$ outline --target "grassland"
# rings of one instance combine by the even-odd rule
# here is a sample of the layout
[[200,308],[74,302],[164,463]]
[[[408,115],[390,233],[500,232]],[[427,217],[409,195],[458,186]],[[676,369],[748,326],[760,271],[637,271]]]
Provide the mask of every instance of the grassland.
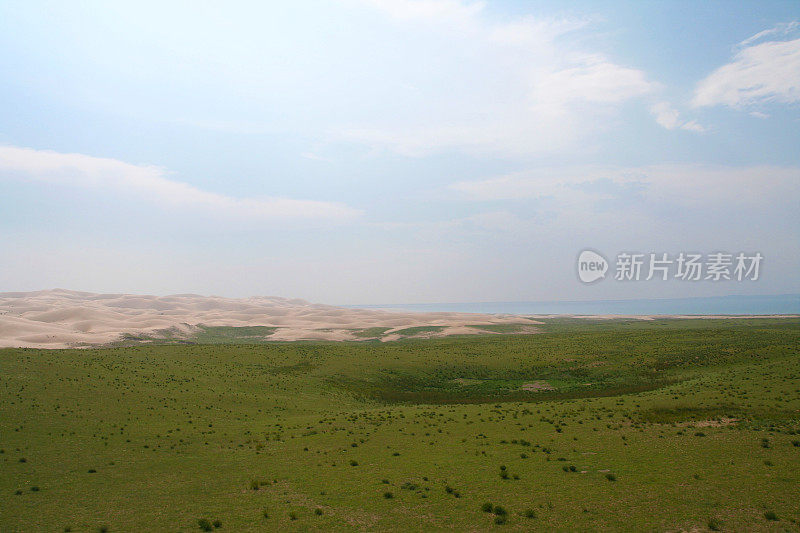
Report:
[[536,335],[503,334],[378,342],[381,331],[364,332],[364,341],[340,343],[268,343],[269,330],[205,330],[194,342],[79,350],[0,349],[0,531],[201,531],[375,530],[379,531],[588,530],[797,530],[800,519],[800,319],[626,321],[546,320]]

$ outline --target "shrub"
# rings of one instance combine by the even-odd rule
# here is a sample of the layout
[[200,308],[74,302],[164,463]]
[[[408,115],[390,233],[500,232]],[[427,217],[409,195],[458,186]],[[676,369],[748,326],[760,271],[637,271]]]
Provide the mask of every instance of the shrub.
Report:
[[267,509],[263,510],[263,514],[262,512],[264,518],[267,519],[269,518],[269,513]]
[[501,516],[496,516],[494,520],[494,523],[498,525],[502,525],[506,523],[507,520],[505,515],[499,515]]
[[616,476],[612,473],[607,473],[605,476],[608,481],[616,481]]
[[506,509],[499,505],[493,507],[493,512],[494,514],[499,516],[503,516],[507,515],[507,513]]
[[504,470],[500,472],[500,478],[505,480],[509,478],[509,475],[507,471],[505,470]]
[[314,512],[316,514],[314,515],[321,516],[323,513],[323,511],[320,507],[316,508]]
[[769,521],[776,521],[779,519],[778,518],[775,512],[771,511],[768,511],[764,513],[764,518]]
[[41,489],[39,487],[34,485],[35,486],[32,486],[30,490],[33,492],[37,492]]
[[105,525],[98,527],[98,529],[99,533],[108,533],[109,529],[109,527]]
[[386,499],[392,499],[393,497],[393,493],[389,491],[383,493],[383,497]]
[[481,509],[482,511],[487,513],[491,513],[493,509],[493,504],[489,502],[485,502],[487,503],[482,504]]
[[793,446],[796,447],[800,447],[800,440],[793,440],[792,443]]
[[699,431],[695,433],[695,436],[700,437],[704,437],[706,436],[705,433]]
[[534,510],[532,509],[527,509],[523,514],[524,517],[529,518],[536,518],[536,514]]
[[354,460],[350,460],[349,462],[350,466],[358,466],[358,462]]
[[95,473],[97,472],[96,469],[92,468],[87,471],[89,473]]
[[213,527],[211,523],[208,519],[202,518],[198,520],[198,524],[199,528],[203,531],[212,531]]
[[714,518],[713,518],[708,521],[707,526],[709,530],[714,531],[720,531],[721,529],[721,523],[718,519]]
[[761,441],[761,447],[764,448],[770,448],[770,443],[768,438],[762,438]]
[[218,519],[217,519],[213,521],[212,524],[214,528],[219,528],[222,526],[222,522]]
[[289,516],[290,520],[297,520],[298,517],[296,512],[292,511],[293,512],[290,512],[288,516]]
[[250,488],[255,491],[259,490],[260,485],[259,484],[258,480],[252,480],[250,483]]

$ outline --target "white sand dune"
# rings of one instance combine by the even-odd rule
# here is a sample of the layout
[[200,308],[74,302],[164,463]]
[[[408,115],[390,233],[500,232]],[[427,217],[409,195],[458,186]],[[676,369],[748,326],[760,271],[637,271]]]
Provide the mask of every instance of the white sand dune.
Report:
[[267,326],[279,328],[269,339],[288,341],[305,339],[336,340],[355,340],[354,330],[373,327],[388,328],[387,340],[399,337],[394,331],[417,326],[444,326],[443,334],[480,333],[466,325],[538,323],[532,320],[514,315],[497,315],[439,312],[432,313],[396,312],[368,309],[353,309],[310,303],[302,300],[273,297],[255,297],[239,299],[183,294],[160,297],[143,295],[101,294],[56,289],[34,292],[16,292],[0,293],[0,347],[62,348],[105,344],[120,340],[124,334],[145,335],[169,328],[175,328],[188,336],[199,326]]

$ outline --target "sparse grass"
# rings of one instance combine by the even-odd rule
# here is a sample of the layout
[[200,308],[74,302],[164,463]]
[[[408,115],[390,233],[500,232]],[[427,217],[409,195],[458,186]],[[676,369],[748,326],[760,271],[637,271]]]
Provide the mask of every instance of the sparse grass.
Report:
[[[381,343],[365,340],[349,343],[218,343],[153,345],[87,350],[0,350],[0,531],[95,530],[105,522],[115,531],[198,530],[202,515],[224,519],[223,531],[274,530],[484,530],[499,527],[550,530],[676,530],[698,528],[750,531],[791,524],[800,495],[800,473],[797,469],[800,423],[800,320],[546,321],[538,335],[494,335]],[[524,383],[546,382],[553,390],[522,391]]]

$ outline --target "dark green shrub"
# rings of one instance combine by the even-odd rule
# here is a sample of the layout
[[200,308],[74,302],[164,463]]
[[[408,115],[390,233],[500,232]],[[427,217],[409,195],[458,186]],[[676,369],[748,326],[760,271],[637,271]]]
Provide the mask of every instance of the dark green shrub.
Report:
[[493,504],[489,502],[485,502],[487,503],[482,504],[481,509],[482,511],[487,513],[491,513],[493,509]]
[[507,515],[507,513],[506,509],[499,505],[493,507],[493,512],[494,514],[499,516],[503,516]]
[[507,519],[505,515],[495,516],[494,523],[497,525],[502,525],[506,523]]
[[386,499],[392,499],[393,497],[393,493],[389,491],[383,493],[383,497]]
[[769,521],[776,521],[779,519],[778,518],[775,512],[771,511],[768,511],[764,513],[764,518]]
[[297,520],[298,516],[296,512],[292,511],[293,512],[290,512],[288,516],[289,516],[290,520]]
[[608,481],[616,481],[616,476],[612,473],[607,473],[605,476]]
[[532,509],[527,509],[523,514],[524,517],[529,518],[536,518],[536,514],[534,510]]
[[202,518],[198,520],[198,524],[199,528],[203,531],[212,531],[213,527],[211,523],[208,519]]
[[358,466],[358,462],[354,460],[350,460],[349,462],[350,466]]
[[707,526],[709,530],[714,531],[720,531],[721,529],[721,523],[718,519],[714,518],[713,518],[708,521]]
[[212,524],[214,528],[219,528],[223,525],[222,524],[221,520],[217,519],[213,521]]

